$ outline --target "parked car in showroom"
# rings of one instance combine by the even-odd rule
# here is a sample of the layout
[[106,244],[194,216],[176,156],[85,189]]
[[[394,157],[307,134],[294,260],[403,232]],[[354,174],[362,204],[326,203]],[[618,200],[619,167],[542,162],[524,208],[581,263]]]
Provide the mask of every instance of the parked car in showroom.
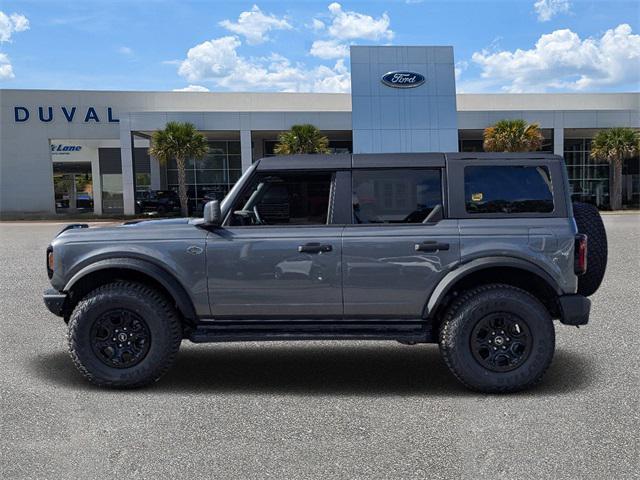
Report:
[[483,392],[510,392],[529,388],[541,380],[552,360],[555,348],[555,322],[573,326],[588,324],[591,295],[598,289],[605,273],[607,257],[606,233],[595,206],[571,202],[566,169],[561,157],[537,152],[528,154],[450,153],[323,155],[266,158],[253,163],[224,199],[207,203],[202,217],[128,222],[116,227],[89,228],[85,225],[70,225],[57,235],[47,250],[47,273],[53,288],[43,294],[48,309],[68,322],[68,346],[73,361],[85,377],[96,385],[121,388],[142,386],[158,380],[174,362],[182,341],[205,342],[280,340],[395,340],[406,344],[437,343],[448,368],[466,387]]
[[164,215],[175,212],[180,212],[180,201],[177,192],[170,190],[150,190],[146,191],[140,191],[136,192],[136,213],[155,212],[159,215]]

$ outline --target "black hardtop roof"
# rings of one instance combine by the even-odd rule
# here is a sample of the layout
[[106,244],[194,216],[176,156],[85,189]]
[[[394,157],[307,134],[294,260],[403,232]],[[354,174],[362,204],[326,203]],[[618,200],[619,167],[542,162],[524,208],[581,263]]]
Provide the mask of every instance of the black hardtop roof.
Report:
[[424,153],[382,153],[360,154],[305,154],[265,157],[258,160],[257,170],[267,170],[332,170],[366,168],[419,167],[444,167],[447,160],[490,160],[501,159],[506,160],[510,159],[517,160],[529,159],[534,160],[563,160],[558,156],[553,154],[541,152],[496,153],[488,152],[426,152]]

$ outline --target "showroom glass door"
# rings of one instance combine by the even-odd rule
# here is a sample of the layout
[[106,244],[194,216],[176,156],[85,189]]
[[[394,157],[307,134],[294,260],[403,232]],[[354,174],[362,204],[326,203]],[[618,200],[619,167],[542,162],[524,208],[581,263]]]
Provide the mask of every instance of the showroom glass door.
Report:
[[81,213],[94,211],[93,190],[93,185],[90,162],[53,162],[53,172],[55,203],[56,213]]

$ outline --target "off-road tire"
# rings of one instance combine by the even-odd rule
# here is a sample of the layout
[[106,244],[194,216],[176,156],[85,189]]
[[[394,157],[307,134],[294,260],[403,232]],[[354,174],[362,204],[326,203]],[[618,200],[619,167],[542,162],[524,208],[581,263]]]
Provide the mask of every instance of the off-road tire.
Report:
[[[134,388],[144,386],[157,381],[173,364],[182,339],[182,330],[178,314],[167,298],[156,290],[140,283],[124,281],[119,281],[102,286],[87,294],[76,306],[69,321],[68,340],[68,347],[73,362],[86,379],[97,386],[117,388]],[[97,356],[92,347],[92,330],[94,322],[106,312],[115,307],[129,309],[141,317],[146,324],[151,336],[147,353],[137,364],[128,368],[118,368],[107,365]]]
[[[458,380],[470,389],[487,393],[505,393],[523,390],[531,387],[540,381],[552,360],[555,347],[555,332],[551,316],[545,307],[534,297],[527,292],[518,288],[501,284],[490,284],[471,289],[461,294],[448,309],[440,327],[439,344],[441,354],[448,367]],[[487,316],[499,312],[515,315],[525,322],[533,341],[527,358],[512,371],[500,372],[492,371],[484,366],[473,356],[471,343],[473,331],[477,324]]]
[[580,202],[573,202],[573,208],[574,216],[579,233],[587,234],[587,269],[586,273],[578,277],[578,293],[585,296],[589,296],[595,293],[598,289],[604,277],[606,269],[608,253],[608,248],[606,231],[598,209],[593,205]]

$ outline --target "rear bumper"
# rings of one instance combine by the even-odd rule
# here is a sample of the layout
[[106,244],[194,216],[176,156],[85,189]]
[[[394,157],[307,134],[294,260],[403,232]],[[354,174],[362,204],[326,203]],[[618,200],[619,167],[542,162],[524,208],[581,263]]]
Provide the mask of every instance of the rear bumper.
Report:
[[67,294],[53,289],[46,289],[43,295],[43,299],[46,306],[50,312],[60,317],[64,316],[64,311],[65,303],[67,299]]
[[572,325],[576,326],[581,325],[586,325],[589,320],[591,301],[587,298],[581,295],[563,295],[559,297],[559,301],[562,315],[560,319],[561,323],[568,325]]

